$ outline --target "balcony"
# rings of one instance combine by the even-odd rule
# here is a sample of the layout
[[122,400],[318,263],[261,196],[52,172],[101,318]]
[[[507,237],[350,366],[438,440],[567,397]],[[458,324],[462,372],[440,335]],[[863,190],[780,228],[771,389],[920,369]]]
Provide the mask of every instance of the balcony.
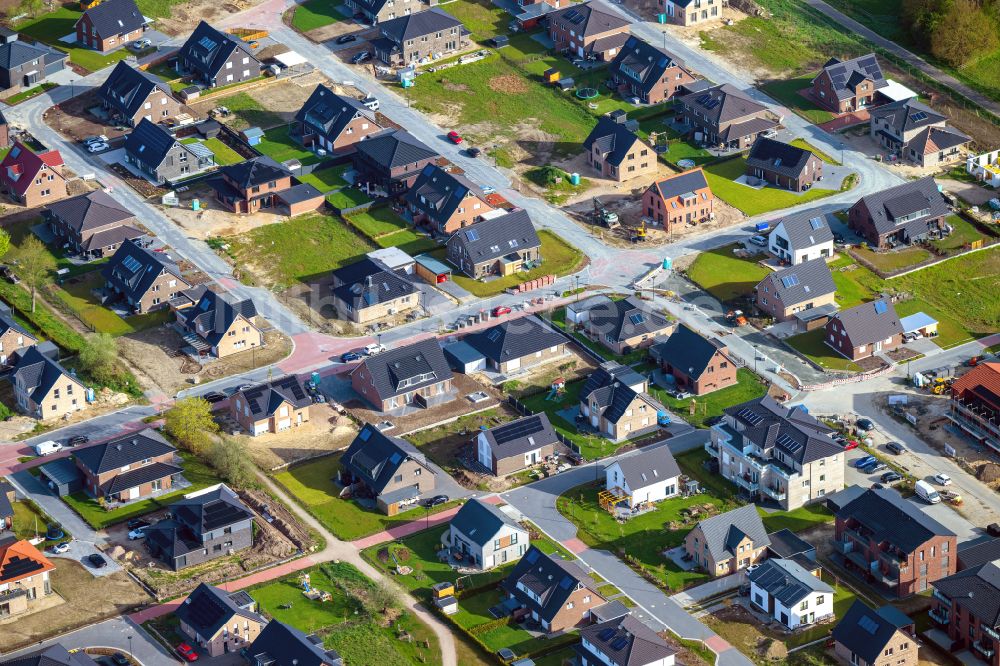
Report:
[[765,485],[762,489],[763,492],[770,497],[778,501],[784,501],[787,497],[786,491],[780,488],[776,488]]
[[933,598],[939,601],[944,606],[948,608],[952,606],[951,600],[942,594],[936,589],[934,589],[932,594]]
[[843,534],[845,537],[849,537],[855,540],[861,544],[868,544],[868,539],[863,536],[860,532],[854,529],[844,527]]
[[748,475],[735,475],[732,479],[739,486],[752,492],[756,492],[759,490],[760,486],[759,482],[751,480]]
[[931,609],[928,613],[931,620],[941,625],[948,625],[950,622],[950,612],[945,608],[939,606]]
[[855,546],[855,541],[848,539],[840,541],[836,541],[836,546],[839,553],[846,554],[852,552]]
[[992,642],[984,644],[982,640],[973,643],[972,646],[975,650],[987,658],[992,658],[995,653],[995,646]]

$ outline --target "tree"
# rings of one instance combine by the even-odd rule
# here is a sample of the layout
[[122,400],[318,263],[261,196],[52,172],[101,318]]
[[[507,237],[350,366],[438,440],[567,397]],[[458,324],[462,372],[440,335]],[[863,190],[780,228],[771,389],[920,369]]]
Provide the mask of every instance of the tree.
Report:
[[97,333],[87,337],[79,354],[82,367],[95,381],[105,385],[113,383],[117,378],[119,371],[117,360],[119,351],[116,339],[107,333]]
[[930,46],[932,54],[950,65],[957,67],[996,49],[999,44],[995,26],[990,18],[974,0],[953,0],[950,6],[936,26],[930,38]]
[[178,400],[174,406],[164,414],[166,432],[170,435],[184,448],[196,454],[202,454],[207,452],[213,436],[220,429],[212,417],[211,404],[199,397],[191,397]]
[[0,229],[0,259],[7,254],[10,248],[10,243],[11,241],[9,233],[2,229]]
[[370,615],[383,615],[392,610],[400,608],[401,602],[396,588],[386,582],[383,581],[376,584],[369,592],[367,596],[367,604],[363,604]]
[[257,484],[257,475],[246,446],[240,439],[225,437],[216,440],[212,445],[209,455],[209,461],[222,478],[231,486],[238,489],[254,488]]
[[37,289],[45,285],[51,278],[51,274],[56,266],[55,259],[45,246],[37,237],[30,234],[13,254],[13,258],[17,261],[17,272],[26,285],[31,289],[31,312],[35,313],[36,297]]

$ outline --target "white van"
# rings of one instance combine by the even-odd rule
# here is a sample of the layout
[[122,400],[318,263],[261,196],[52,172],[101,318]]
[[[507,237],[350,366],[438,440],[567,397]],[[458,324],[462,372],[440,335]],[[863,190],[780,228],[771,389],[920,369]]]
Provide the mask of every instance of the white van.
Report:
[[938,492],[926,481],[920,480],[915,483],[915,491],[918,496],[925,501],[931,504],[935,504],[940,502],[941,498]]
[[63,447],[62,445],[52,440],[48,440],[35,444],[34,447],[37,456],[47,456],[61,451]]

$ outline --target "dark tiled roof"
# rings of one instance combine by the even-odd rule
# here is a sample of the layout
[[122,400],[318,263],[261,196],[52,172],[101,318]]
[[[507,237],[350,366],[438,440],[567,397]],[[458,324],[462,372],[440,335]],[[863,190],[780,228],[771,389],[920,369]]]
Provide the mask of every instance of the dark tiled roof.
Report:
[[261,156],[223,167],[220,172],[239,187],[245,189],[257,186],[289,176],[291,173],[269,156]]
[[543,412],[538,414],[524,417],[508,423],[488,429],[483,433],[492,450],[495,457],[500,460],[512,457],[521,456],[526,452],[535,450],[545,446],[556,444],[558,440],[546,414]]
[[584,2],[550,13],[549,18],[550,23],[554,21],[570,26],[578,36],[584,38],[618,29],[627,28],[629,22],[613,13],[606,7],[596,2]]
[[705,519],[698,523],[702,530],[706,545],[714,560],[719,561],[736,556],[735,549],[744,537],[749,537],[755,549],[767,546],[771,543],[755,504],[748,504],[734,510]]
[[350,97],[338,95],[324,85],[320,84],[314,90],[310,96],[296,114],[295,119],[313,128],[324,136],[332,140],[338,137],[352,120],[359,117],[363,117],[375,125],[375,114],[364,106],[360,101]]
[[448,243],[459,243],[465,247],[471,260],[474,264],[495,260],[506,255],[529,248],[540,247],[541,243],[528,213],[523,208],[503,215],[483,220],[458,231],[449,239]]
[[925,155],[967,144],[973,139],[955,128],[947,127],[930,127],[921,131],[906,144],[906,148],[915,150],[918,154]]
[[355,476],[361,479],[375,494],[381,494],[396,475],[396,471],[406,460],[414,460],[430,473],[433,473],[428,466],[426,459],[412,445],[401,439],[385,435],[370,423],[366,423],[341,458],[341,464]]
[[803,175],[813,155],[811,151],[769,138],[761,136],[756,139],[746,159],[747,167],[751,169],[756,168],[794,178],[799,178]]
[[778,123],[774,119],[763,117],[755,117],[747,120],[733,123],[720,132],[719,139],[724,142],[757,135],[778,126]]
[[777,557],[790,559],[799,556],[815,556],[815,547],[798,536],[787,528],[768,534],[770,542],[769,550]]
[[684,106],[697,110],[708,120],[714,124],[719,124],[752,115],[762,113],[766,110],[765,106],[752,100],[736,88],[728,84],[722,84],[703,91],[694,92],[684,96],[680,100]]
[[295,628],[277,620],[271,620],[246,651],[252,663],[258,662],[266,666],[343,666],[343,660],[335,650],[326,650],[320,638],[313,635],[307,635]]
[[832,631],[832,638],[850,651],[863,659],[866,663],[873,664],[880,657],[899,627],[877,611],[870,608],[856,599]]
[[610,385],[599,388],[587,395],[581,395],[581,399],[587,401],[592,405],[596,404],[600,408],[606,408],[601,416],[611,423],[617,423],[637,398],[643,401],[650,407],[652,412],[651,416],[655,418],[657,412],[665,408],[646,394],[637,392],[623,383],[615,382]]
[[88,655],[82,651],[71,653],[60,643],[56,643],[47,647],[37,650],[25,655],[0,661],[0,666],[97,666],[96,662]]
[[[687,195],[695,196],[699,190],[710,189],[703,171],[700,167],[682,173],[671,176],[656,182],[651,186],[656,188],[662,198],[666,200]],[[702,199],[707,201],[707,197],[703,192]]]
[[64,223],[71,229],[79,233],[117,223],[128,221],[134,218],[133,213],[124,207],[102,190],[95,190],[84,194],[48,204],[45,209]]
[[[581,638],[597,648],[601,654],[608,658],[612,666],[646,666],[657,663],[666,663],[676,652],[666,641],[639,619],[630,615],[625,616],[605,622],[584,627],[579,631]],[[587,663],[600,663],[605,661],[593,655],[588,655]],[[590,651],[581,644],[577,649],[586,654]]]
[[605,157],[605,161],[616,166],[620,166],[637,142],[641,143],[636,134],[627,127],[624,121],[625,116],[619,116],[623,122],[619,122],[616,118],[606,115],[600,117],[597,124],[582,145],[589,154],[595,146]]
[[804,302],[836,291],[831,272],[824,259],[820,257],[806,261],[796,265],[790,266],[770,274],[758,285],[758,299],[763,291],[763,287],[766,283],[771,293],[780,297],[786,306]]
[[141,110],[149,95],[155,90],[160,90],[166,97],[172,97],[172,92],[168,85],[156,76],[145,71],[130,66],[124,61],[119,61],[98,91],[99,98],[129,117],[133,116]]
[[590,54],[599,55],[609,50],[622,48],[630,37],[628,33],[622,32],[595,39],[585,47],[585,54]]
[[631,368],[613,361],[609,361],[604,363],[588,376],[580,392],[580,396],[587,396],[599,388],[611,385],[617,381],[629,386],[635,386],[646,381],[644,377]]
[[834,240],[832,230],[824,215],[818,214],[814,211],[808,211],[781,218],[777,226],[782,226],[792,248],[797,249],[807,248]]
[[452,378],[452,373],[436,338],[432,338],[387,351],[365,359],[351,374],[364,372],[373,383],[377,394],[383,400],[422,388]]
[[[900,224],[905,224],[908,229],[912,225],[917,229],[929,219],[946,216],[949,212],[946,201],[939,191],[932,176],[912,181],[863,197],[855,206],[863,203],[868,210],[877,233],[880,235],[895,231]],[[912,220],[896,223],[899,218],[926,210],[926,214]]]
[[284,402],[289,402],[296,410],[312,404],[312,399],[305,391],[300,381],[293,374],[270,381],[255,385],[246,390],[238,391],[230,400],[234,400],[241,395],[250,409],[250,416],[256,421],[272,416]]
[[956,536],[953,532],[929,516],[912,503],[902,498],[896,490],[889,488],[869,489],[843,507],[836,515],[841,519],[853,518],[872,532],[872,540],[878,543],[888,542],[906,553],[912,553],[934,536]]
[[250,58],[252,66],[259,66],[259,62],[253,55],[246,44],[238,38],[218,30],[202,20],[182,46],[178,53],[178,57],[191,63],[201,73],[212,79],[219,73],[234,50],[241,50],[245,56]]
[[98,4],[85,11],[77,23],[87,16],[93,26],[95,34],[103,39],[129,33],[141,29],[146,23],[145,19],[136,4],[135,0],[103,0]]
[[341,284],[332,290],[336,298],[350,305],[355,311],[394,301],[405,296],[415,294],[417,290],[413,283],[402,274],[388,268],[382,261],[366,258],[333,272]]
[[[550,622],[562,608],[571,594],[580,586],[588,587],[597,599],[604,600],[597,591],[593,579],[574,562],[566,561],[556,555],[546,555],[532,545],[500,585],[500,586],[527,608],[536,612],[540,619]],[[525,594],[518,587],[518,582],[539,598],[540,602]]]
[[11,309],[7,304],[0,302],[0,336],[3,336],[8,330],[12,330],[20,334],[26,338],[26,344],[37,342],[36,338],[20,325],[16,320]]
[[78,464],[83,466],[95,474],[104,473],[137,463],[145,459],[157,457],[177,451],[158,433],[153,429],[147,428],[139,432],[119,437],[105,442],[75,449],[75,457]]
[[358,154],[365,156],[373,162],[386,170],[413,164],[438,157],[438,153],[421,142],[404,130],[393,129],[370,137],[356,145]]
[[145,529],[144,536],[147,545],[157,556],[167,560],[173,560],[188,553],[202,548],[202,544],[186,526],[173,519],[164,519],[157,522]]
[[890,338],[903,333],[902,326],[892,303],[881,299],[876,301],[861,304],[835,313],[827,324],[828,330],[832,329],[838,331],[842,328],[854,346],[867,345]]
[[68,54],[59,52],[39,44],[31,44],[18,40],[0,46],[0,69],[10,70],[36,60],[44,60],[46,65],[67,58]]
[[252,518],[253,514],[243,503],[235,492],[222,483],[210,488],[190,493],[181,499],[171,504],[170,509],[173,520],[182,524],[195,535],[200,535],[234,525]]
[[230,593],[220,588],[202,582],[181,602],[174,612],[174,616],[196,631],[203,638],[209,640],[238,617],[264,624],[266,620],[251,609],[244,608],[234,600],[234,596],[242,593]]
[[982,540],[977,540],[973,542],[964,542],[958,546],[958,557],[961,569],[973,568],[986,563],[1000,559],[1000,537],[987,537]]
[[179,288],[185,288],[190,285],[180,276],[180,269],[162,253],[152,252],[133,243],[124,243],[115,253],[103,269],[101,275],[116,289],[138,301],[151,287],[161,272],[165,271],[177,277]]
[[620,458],[616,461],[629,488],[633,493],[641,489],[679,476],[681,471],[668,447],[660,446],[661,447],[644,449],[636,454]]
[[65,370],[58,361],[45,354],[39,349],[39,345],[34,345],[19,353],[10,377],[12,383],[17,383],[25,387],[26,392],[36,404],[41,404],[57,381],[67,378],[71,379],[81,391],[79,399],[83,400],[83,384],[76,379]]
[[682,323],[677,326],[666,341],[655,345],[650,350],[650,354],[675,368],[685,372],[695,380],[705,372],[717,352],[721,352],[726,347],[722,342],[716,339],[707,339],[691,329]]
[[427,10],[408,14],[379,23],[380,34],[395,44],[400,45],[409,40],[418,39],[424,36],[462,26],[460,21],[437,7],[433,7]]
[[145,236],[145,232],[135,227],[123,224],[115,227],[97,232],[91,235],[82,243],[81,247],[86,251],[101,249],[114,245],[117,246],[127,241]]
[[252,323],[257,315],[255,304],[251,299],[240,299],[230,292],[217,293],[210,290],[205,290],[196,304],[180,312],[184,320],[185,326],[191,331],[202,337],[212,345],[218,344],[238,317],[242,316]]
[[471,499],[463,505],[450,521],[450,526],[456,529],[467,539],[481,546],[485,545],[493,541],[499,531],[506,526],[525,534],[527,530],[516,523],[493,504],[476,499]]
[[1000,563],[994,561],[971,568],[930,583],[936,590],[952,601],[953,613],[958,611],[954,607],[963,608],[983,624],[995,630],[1000,628]]
[[652,311],[643,303],[632,296],[622,300],[602,302],[590,310],[590,322],[597,330],[604,340],[619,342],[642,334],[655,335],[660,333],[671,325],[665,317]]
[[101,486],[101,492],[106,495],[113,495],[157,480],[164,479],[183,472],[182,468],[171,464],[157,462],[141,466],[124,473],[117,474],[111,481]]
[[189,159],[197,164],[197,156],[187,147],[179,142],[162,126],[143,118],[127,137],[124,146],[126,152],[151,169],[157,169],[164,160],[169,152],[176,144],[189,153]]
[[759,398],[727,408],[723,412],[743,426],[742,435],[758,446],[769,456],[775,448],[788,458],[802,465],[841,453],[843,449],[827,435],[832,432],[829,427],[812,417],[803,409],[797,406],[787,407],[776,402],[772,397],[766,395]]
[[479,187],[463,175],[450,173],[435,164],[427,164],[405,196],[406,201],[429,216],[435,222],[443,222],[449,219],[460,206],[472,206],[474,202],[468,200],[475,197],[485,202],[486,196]]
[[749,573],[748,578],[752,584],[762,589],[787,608],[794,606],[814,592],[821,593],[834,594],[833,588],[793,561],[779,558],[767,560],[753,572]]
[[880,89],[888,85],[875,55],[871,53],[864,56],[845,61],[834,58],[830,59],[824,66],[823,70],[830,78],[834,92],[840,100],[855,97],[855,88],[861,81],[868,79],[872,81],[876,90]]
[[662,79],[667,71],[674,67],[684,68],[683,64],[673,55],[634,36],[629,36],[609,67],[610,72],[630,80],[638,82],[642,90],[647,93]]
[[870,116],[873,122],[879,120],[887,122],[897,136],[901,136],[905,132],[946,121],[947,117],[935,111],[915,98],[910,98],[875,107],[870,112]]
[[566,344],[567,340],[565,336],[548,327],[534,316],[529,316],[506,321],[465,337],[464,341],[496,364],[531,355],[557,346]]

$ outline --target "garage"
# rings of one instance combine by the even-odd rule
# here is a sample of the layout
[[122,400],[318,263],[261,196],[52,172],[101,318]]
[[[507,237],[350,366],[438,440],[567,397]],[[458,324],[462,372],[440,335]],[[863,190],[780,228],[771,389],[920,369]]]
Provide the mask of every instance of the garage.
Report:
[[484,355],[465,342],[459,341],[444,346],[442,351],[452,370],[466,374],[474,372],[486,370],[486,360]]
[[933,337],[937,335],[938,331],[938,321],[921,311],[908,316],[900,318],[900,322],[904,336],[904,340],[909,341],[921,337]]
[[68,458],[62,458],[43,465],[38,468],[40,481],[51,489],[57,496],[62,497],[83,490],[83,477],[76,465]]
[[281,431],[289,429],[291,426],[291,421],[290,417],[285,419],[281,419],[278,423],[278,430]]

